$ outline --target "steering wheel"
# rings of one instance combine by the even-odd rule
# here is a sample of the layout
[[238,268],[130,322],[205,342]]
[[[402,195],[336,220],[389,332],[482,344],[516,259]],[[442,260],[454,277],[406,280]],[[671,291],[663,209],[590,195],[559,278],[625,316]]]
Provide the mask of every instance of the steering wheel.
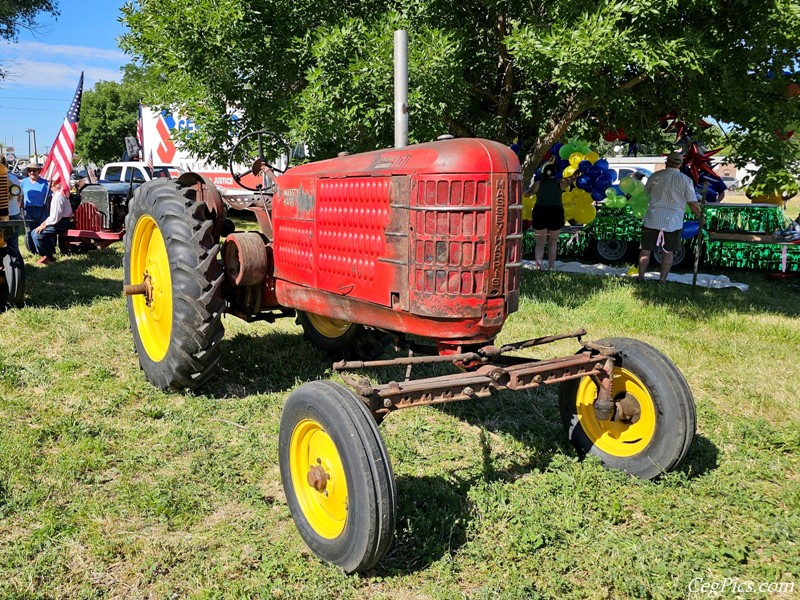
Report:
[[[275,190],[276,174],[282,174],[288,169],[291,156],[288,144],[276,134],[265,130],[259,130],[245,135],[238,140],[231,150],[229,157],[229,171],[238,185],[247,190],[272,194]],[[261,182],[254,187],[244,184],[241,179],[249,174],[261,177]]]

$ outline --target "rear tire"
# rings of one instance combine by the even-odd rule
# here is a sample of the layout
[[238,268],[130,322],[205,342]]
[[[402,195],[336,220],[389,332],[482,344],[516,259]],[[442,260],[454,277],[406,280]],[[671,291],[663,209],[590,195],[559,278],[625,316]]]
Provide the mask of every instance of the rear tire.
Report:
[[615,366],[612,393],[616,401],[627,394],[633,396],[641,409],[641,416],[636,423],[620,421],[600,421],[595,417],[593,405],[597,395],[597,387],[589,377],[563,382],[560,387],[560,409],[562,420],[572,443],[580,454],[597,455],[606,467],[621,470],[644,479],[653,479],[677,467],[687,454],[695,434],[696,418],[693,396],[682,374],[666,356],[653,347],[643,342],[625,338],[608,338],[598,343],[614,346],[620,353]]
[[325,352],[332,360],[373,360],[382,354],[392,341],[392,336],[384,331],[367,328],[362,325],[298,311],[297,322],[303,328],[305,338],[318,348]]
[[160,180],[144,184],[137,189],[130,203],[126,223],[124,267],[124,284],[140,284],[147,272],[153,288],[152,301],[148,307],[145,295],[128,296],[127,305],[134,345],[142,368],[149,381],[160,388],[193,389],[208,381],[219,359],[219,343],[224,333],[221,318],[224,305],[221,289],[223,273],[217,259],[219,245],[213,236],[214,223],[205,204],[194,201],[194,191],[170,180]]
[[282,483],[290,511],[299,533],[310,549],[323,560],[341,567],[347,573],[362,572],[370,569],[383,557],[393,538],[396,515],[396,490],[389,457],[375,421],[361,400],[345,387],[328,381],[314,381],[303,385],[290,395],[283,408],[279,434],[279,459]]
[[5,282],[0,282],[0,312],[4,311],[7,307],[22,308],[24,304],[25,272],[24,262],[21,254],[7,245],[4,249],[0,249],[0,264],[2,267],[2,272]]

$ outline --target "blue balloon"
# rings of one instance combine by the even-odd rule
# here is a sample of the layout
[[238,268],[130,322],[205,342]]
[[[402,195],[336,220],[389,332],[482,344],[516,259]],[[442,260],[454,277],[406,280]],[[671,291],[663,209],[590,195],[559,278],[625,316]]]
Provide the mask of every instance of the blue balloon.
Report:
[[608,174],[611,178],[612,182],[616,180],[618,175],[617,171],[613,169],[608,169],[607,172]]
[[683,228],[681,232],[681,239],[690,239],[696,236],[700,229],[699,223],[696,221],[687,221],[683,223]]
[[580,189],[586,189],[591,186],[591,179],[586,175],[582,175],[575,180],[575,185]]
[[605,194],[604,190],[598,189],[594,189],[591,193],[591,197],[594,201],[599,202],[604,200],[605,198]]
[[588,172],[588,176],[593,180],[595,180],[599,177],[605,173],[605,170],[595,164],[590,168]]
[[582,173],[586,175],[592,166],[592,164],[590,161],[586,160],[581,160],[578,166],[578,170]]
[[601,158],[596,161],[595,160],[594,166],[597,166],[605,170],[608,169],[609,164],[607,160],[605,158]]
[[598,177],[595,183],[595,189],[602,188],[603,191],[612,185],[613,180],[610,175],[606,172]]

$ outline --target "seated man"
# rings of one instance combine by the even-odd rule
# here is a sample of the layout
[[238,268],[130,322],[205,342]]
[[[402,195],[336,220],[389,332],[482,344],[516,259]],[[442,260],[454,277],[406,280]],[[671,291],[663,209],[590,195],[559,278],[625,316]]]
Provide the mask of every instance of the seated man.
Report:
[[46,219],[31,232],[36,252],[42,257],[36,263],[44,265],[49,264],[55,261],[55,252],[57,236],[69,229],[73,213],[68,194],[64,190],[60,181],[51,184],[52,196],[49,202],[49,213]]

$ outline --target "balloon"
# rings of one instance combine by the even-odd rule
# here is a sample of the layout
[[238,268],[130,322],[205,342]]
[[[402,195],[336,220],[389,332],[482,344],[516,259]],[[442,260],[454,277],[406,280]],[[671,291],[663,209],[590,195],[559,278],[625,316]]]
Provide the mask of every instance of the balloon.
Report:
[[588,171],[588,176],[593,180],[595,180],[602,175],[605,171],[601,168],[594,164]]
[[597,211],[593,205],[589,204],[590,205],[582,205],[576,206],[573,214],[573,218],[580,223],[585,225],[591,222],[596,217]]
[[619,187],[622,192],[626,194],[632,194],[635,189],[636,180],[629,176],[620,180]]
[[594,162],[594,166],[597,166],[605,170],[608,169],[609,164],[607,160],[605,158],[601,158]]
[[587,174],[592,165],[589,161],[584,158],[584,159],[579,163],[578,168],[582,174]]
[[575,185],[580,189],[586,189],[591,183],[591,179],[586,175],[582,175],[576,180]]
[[611,189],[612,179],[607,172],[602,173],[597,179],[595,183],[595,188],[601,188],[604,190]]
[[593,164],[600,158],[599,154],[593,151],[586,153],[585,157],[584,158]]
[[563,170],[563,177],[568,178],[568,177],[572,177],[575,173],[576,172],[576,168],[572,165],[567,167]]
[[606,187],[604,194],[607,199],[609,199],[616,198],[617,194],[616,190],[612,187],[608,187],[607,189]]
[[559,157],[563,159],[568,159],[570,155],[574,153],[574,149],[570,143],[561,147],[558,152]]
[[556,142],[550,149],[550,151],[553,155],[557,155],[558,154],[560,149],[564,144],[560,142]]
[[599,202],[603,200],[605,197],[604,190],[598,189],[594,189],[591,194],[592,201],[593,200]]
[[627,202],[627,198],[623,195],[617,195],[616,198],[616,203],[619,208],[622,208],[626,206]]
[[580,163],[583,159],[584,155],[578,152],[573,152],[568,158],[570,166],[577,168]]
[[580,190],[574,193],[574,202],[577,206],[582,204],[585,205],[591,204],[593,200],[591,196],[588,192],[583,190]]
[[610,143],[616,141],[618,138],[616,131],[608,131],[604,133],[604,139],[605,141]]
[[632,212],[635,217],[640,219],[643,218],[646,212],[646,209],[638,209],[632,208]]
[[608,174],[611,178],[612,182],[616,180],[618,175],[617,171],[613,169],[607,169]]
[[566,204],[563,206],[564,210],[565,220],[569,221],[573,219],[574,215],[575,205],[573,204]]
[[700,229],[698,221],[688,221],[683,223],[683,228],[681,232],[681,239],[690,239],[696,236]]
[[644,193],[645,188],[643,183],[639,180],[633,179],[632,187],[632,191],[628,192],[631,196],[640,195]]

